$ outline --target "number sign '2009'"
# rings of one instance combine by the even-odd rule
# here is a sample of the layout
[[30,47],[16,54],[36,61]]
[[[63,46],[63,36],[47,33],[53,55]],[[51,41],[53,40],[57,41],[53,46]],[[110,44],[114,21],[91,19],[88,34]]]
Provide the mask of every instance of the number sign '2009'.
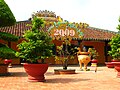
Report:
[[59,36],[57,35],[64,36],[74,36],[75,35],[75,31],[74,30],[64,29],[66,30],[60,29],[55,29],[54,32],[54,36]]

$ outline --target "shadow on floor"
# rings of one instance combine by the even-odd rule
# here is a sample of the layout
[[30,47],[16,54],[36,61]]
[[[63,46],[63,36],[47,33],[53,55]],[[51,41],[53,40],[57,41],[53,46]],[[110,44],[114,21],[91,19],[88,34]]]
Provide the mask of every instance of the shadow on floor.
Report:
[[27,77],[27,74],[24,72],[11,72],[10,75],[12,77]]
[[44,83],[67,83],[74,82],[85,81],[89,81],[91,79],[81,79],[75,78],[77,79],[73,78],[74,79],[68,78],[54,78],[52,79],[46,79],[46,82]]
[[5,74],[0,74],[0,77],[27,77],[27,74],[24,72],[9,72]]
[[[53,72],[46,72],[45,75],[61,75],[59,74],[54,74],[54,70]],[[73,75],[75,75],[73,74],[61,74],[64,75],[70,75],[68,76]],[[77,71],[75,74],[78,74]]]

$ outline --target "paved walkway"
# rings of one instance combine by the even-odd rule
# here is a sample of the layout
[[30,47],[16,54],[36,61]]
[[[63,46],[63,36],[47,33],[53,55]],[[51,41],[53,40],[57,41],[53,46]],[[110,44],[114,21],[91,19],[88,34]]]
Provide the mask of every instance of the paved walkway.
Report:
[[0,90],[120,90],[120,78],[117,78],[116,75],[117,73],[113,68],[111,69],[104,66],[102,67],[98,67],[98,71],[95,73],[92,69],[94,68],[88,67],[92,71],[80,71],[78,65],[74,66],[68,66],[68,68],[72,69],[76,69],[76,73],[78,74],[64,75],[55,75],[54,73],[54,69],[61,68],[63,67],[50,66],[46,74],[45,73],[46,82],[28,82],[27,79],[27,74],[25,72],[23,67],[21,66],[13,66],[13,68],[9,68],[9,72],[12,74],[9,76],[0,76]]

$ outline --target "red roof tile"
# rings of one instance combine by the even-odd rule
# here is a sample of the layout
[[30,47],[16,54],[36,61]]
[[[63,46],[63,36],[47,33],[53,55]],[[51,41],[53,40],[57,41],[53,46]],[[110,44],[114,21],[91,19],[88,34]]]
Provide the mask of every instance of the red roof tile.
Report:
[[89,27],[85,29],[84,34],[84,38],[82,39],[91,40],[110,40],[112,36],[113,36],[117,33],[115,32],[102,29],[100,29],[92,27]]
[[23,35],[24,31],[31,29],[31,27],[29,26],[27,26],[27,24],[31,24],[31,21],[20,21],[22,22],[17,22],[15,25],[7,27],[4,27],[0,28],[0,32],[5,32],[13,34],[17,36],[21,36],[20,37]]
[[[89,27],[84,30],[84,35],[83,39],[86,40],[110,40],[112,36],[116,34],[116,32],[114,32],[106,30],[96,28],[92,27]],[[29,26],[27,26],[27,24],[31,24],[31,21],[20,21],[22,22],[18,22],[13,26],[0,28],[0,32],[7,32],[13,34],[17,36],[22,37],[23,33],[27,30],[31,29],[31,27]]]

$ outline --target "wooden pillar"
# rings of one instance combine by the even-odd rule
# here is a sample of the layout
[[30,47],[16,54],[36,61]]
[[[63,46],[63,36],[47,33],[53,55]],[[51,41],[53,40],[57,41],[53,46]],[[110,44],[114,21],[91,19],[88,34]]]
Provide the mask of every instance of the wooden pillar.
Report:
[[83,40],[78,40],[78,46],[81,47],[80,44],[81,46],[82,41]]
[[108,52],[108,48],[107,50],[108,46],[108,41],[105,41],[105,48],[104,46],[105,54],[105,62],[109,61],[108,60],[108,56],[107,58],[108,54],[107,56]]

